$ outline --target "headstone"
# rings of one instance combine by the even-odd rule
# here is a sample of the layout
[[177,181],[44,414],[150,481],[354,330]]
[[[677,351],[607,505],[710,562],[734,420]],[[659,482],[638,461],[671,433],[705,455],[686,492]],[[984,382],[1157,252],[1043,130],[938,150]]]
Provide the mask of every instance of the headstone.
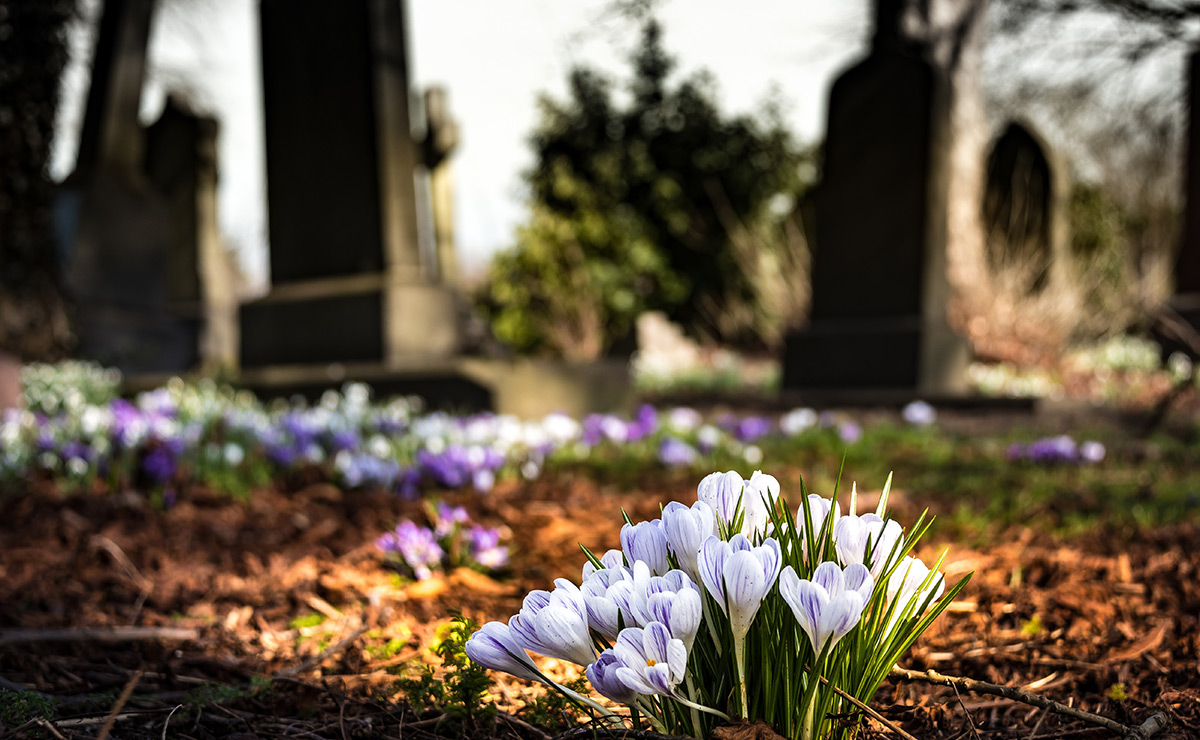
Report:
[[213,372],[232,369],[237,363],[236,304],[237,279],[219,233],[217,210],[218,167],[217,162],[218,123],[215,119],[195,114],[171,94],[160,117],[146,132],[146,170],[150,179],[169,202],[171,226],[166,276],[170,310],[174,314],[200,323],[199,352],[203,369]]
[[171,313],[170,257],[171,205],[144,172],[145,138],[138,116],[154,0],[107,0],[102,14],[76,169],[64,184],[59,201],[59,223],[67,225],[65,281],[75,306],[80,355],[120,368],[126,374],[176,372],[189,369],[198,363],[198,320]]
[[[783,382],[785,389],[824,392],[879,390],[923,394],[948,394],[964,390],[967,346],[946,324],[948,290],[946,259],[950,171],[952,90],[946,66],[940,62],[937,45],[910,29],[914,2],[904,0],[876,0],[876,28],[871,55],[836,79],[830,97],[822,182],[816,196],[816,234],[812,271],[812,307],[808,326],[787,336]],[[963,39],[974,38],[972,27],[960,29]],[[962,22],[979,23],[972,15]]]
[[241,306],[241,363],[243,368],[353,362],[378,363],[394,366],[421,359],[454,355],[459,342],[454,295],[435,280],[436,267],[421,258],[418,240],[414,177],[416,151],[411,132],[404,18],[401,0],[264,0],[261,5],[262,55],[272,290],[264,299]]
[[983,213],[988,261],[993,272],[1020,271],[1029,293],[1039,292],[1051,282],[1053,276],[1069,257],[1069,228],[1068,213],[1069,185],[1064,166],[1054,160],[1046,143],[1022,123],[1010,122],[996,140],[988,157]]
[[1187,67],[1187,98],[1186,165],[1183,233],[1174,265],[1175,286],[1162,322],[1155,328],[1156,337],[1162,346],[1163,360],[1175,352],[1182,352],[1195,358],[1200,358],[1196,346],[1200,341],[1200,50],[1189,55]]

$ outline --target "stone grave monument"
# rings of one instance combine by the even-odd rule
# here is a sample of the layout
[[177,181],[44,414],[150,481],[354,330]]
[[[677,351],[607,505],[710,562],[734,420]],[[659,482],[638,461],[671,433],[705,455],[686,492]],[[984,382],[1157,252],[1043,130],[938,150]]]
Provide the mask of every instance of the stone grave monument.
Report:
[[1069,213],[1070,184],[1063,163],[1056,161],[1051,149],[1033,130],[1019,122],[1009,122],[993,145],[987,161],[983,214],[988,262],[992,272],[1018,269],[1027,280],[1028,293],[1038,293],[1051,283],[1064,279],[1063,271],[1070,257]]
[[[875,0],[876,26],[870,55],[840,76],[831,88],[822,180],[816,195],[816,238],[812,267],[812,306],[809,325],[788,335],[784,352],[783,386],[785,391],[830,402],[957,394],[965,390],[966,343],[946,325],[948,283],[946,274],[949,182],[953,142],[951,133],[952,85],[936,41],[912,27],[919,12],[912,0]],[[970,52],[981,14],[969,7],[954,32]],[[941,4],[965,4],[957,0],[942,0]]]
[[[271,289],[267,297],[241,306],[241,363],[245,377],[269,383],[270,371],[289,368],[293,377],[320,376],[329,365],[370,365],[375,371],[415,368],[437,374],[460,347],[454,294],[439,281],[437,264],[420,253],[414,175],[421,148],[412,138],[403,4],[397,0],[359,0],[331,3],[315,0],[264,0],[261,5],[262,57],[270,248]],[[435,109],[426,151],[445,155],[451,147],[439,126],[448,119],[443,108]]]
[[228,278],[205,274],[222,256],[216,221],[216,122],[187,112],[176,102],[169,103],[159,121],[145,131],[138,120],[154,0],[106,0],[102,14],[75,171],[62,185],[56,199],[56,227],[64,247],[65,283],[74,307],[80,355],[120,369],[128,376],[172,374],[197,369],[207,361],[228,365],[232,358],[229,338],[203,346],[201,337],[226,336],[232,325],[228,299],[224,316],[208,314],[206,307],[211,291],[230,290]]
[[1175,288],[1169,302],[1165,325],[1158,333],[1158,338],[1163,347],[1164,359],[1176,350],[1200,359],[1200,353],[1194,345],[1200,326],[1200,50],[1190,56],[1187,63],[1187,95],[1186,164],[1183,235],[1174,266]]

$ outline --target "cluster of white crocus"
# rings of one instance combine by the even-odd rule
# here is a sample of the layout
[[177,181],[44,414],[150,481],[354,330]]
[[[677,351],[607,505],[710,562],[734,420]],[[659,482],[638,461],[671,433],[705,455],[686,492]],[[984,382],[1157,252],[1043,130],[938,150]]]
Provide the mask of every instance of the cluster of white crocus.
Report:
[[[848,660],[879,665],[862,657],[885,650],[883,665],[896,644],[904,650],[945,604],[934,605],[945,589],[941,575],[907,553],[924,527],[906,537],[899,524],[885,518],[886,488],[878,512],[857,515],[853,499],[846,515],[836,500],[807,495],[794,517],[780,498],[779,481],[758,471],[747,480],[733,471],[711,474],[699,484],[696,504],[668,503],[658,519],[623,525],[620,549],[589,557],[582,570],[582,585],[558,578],[552,591],[532,591],[509,623],[489,622],[467,642],[466,652],[477,663],[553,686],[609,715],[610,711],[548,680],[536,667],[526,650],[582,665],[594,689],[608,699],[635,708],[661,732],[699,735],[707,729],[699,712],[766,719],[796,737],[817,737],[823,717],[841,700],[817,689],[836,651],[843,676]],[[747,654],[759,661],[784,656],[794,674],[781,689],[763,686],[762,671],[747,672]],[[775,707],[804,707],[799,720],[769,716]],[[855,682],[859,693],[873,694],[878,685],[872,675]],[[808,643],[775,645],[795,632],[796,625]],[[773,691],[792,692],[767,700],[764,695]],[[675,711],[664,710],[671,701],[680,705]]]

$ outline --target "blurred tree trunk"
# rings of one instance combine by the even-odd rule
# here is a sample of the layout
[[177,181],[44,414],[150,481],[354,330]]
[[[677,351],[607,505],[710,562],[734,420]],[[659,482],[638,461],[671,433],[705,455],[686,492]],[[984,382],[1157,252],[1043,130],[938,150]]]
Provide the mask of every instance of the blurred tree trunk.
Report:
[[70,338],[52,222],[53,187],[47,171],[59,99],[60,77],[67,58],[66,25],[74,13],[76,0],[0,0],[0,409],[20,404],[19,361],[51,359],[64,353]]

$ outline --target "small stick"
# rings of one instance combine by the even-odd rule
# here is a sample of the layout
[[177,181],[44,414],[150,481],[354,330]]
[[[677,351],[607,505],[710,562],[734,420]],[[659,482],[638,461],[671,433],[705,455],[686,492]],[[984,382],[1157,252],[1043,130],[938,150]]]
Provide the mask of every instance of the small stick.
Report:
[[142,670],[137,670],[122,690],[106,717],[101,727],[96,736],[96,740],[107,740],[108,735],[112,728],[117,716],[128,701],[134,689],[141,679],[143,674]]
[[832,684],[823,676],[818,676],[821,682],[833,689],[835,693],[881,723],[890,730],[895,733],[908,740],[918,740],[913,736],[875,710],[838,687]]
[[1146,740],[1166,727],[1168,723],[1167,717],[1157,712],[1135,729],[1105,717],[1071,707],[1035,694],[1023,691],[1014,687],[998,685],[963,677],[946,676],[933,670],[922,672],[894,667],[889,675],[905,679],[923,681],[931,684],[948,686],[974,692],[998,696],[1045,709],[1103,727],[1129,740]]
[[167,731],[169,723],[173,715],[178,709],[183,707],[183,704],[179,704],[174,707],[168,715],[164,723],[162,735],[162,740],[167,740]]
[[67,740],[52,722],[49,721],[44,718],[36,718],[33,723],[49,732],[56,740]]
[[194,629],[171,627],[128,627],[101,628],[95,627],[75,629],[17,629],[0,631],[0,645],[34,642],[118,642],[160,640],[187,641],[197,640],[199,633]]

